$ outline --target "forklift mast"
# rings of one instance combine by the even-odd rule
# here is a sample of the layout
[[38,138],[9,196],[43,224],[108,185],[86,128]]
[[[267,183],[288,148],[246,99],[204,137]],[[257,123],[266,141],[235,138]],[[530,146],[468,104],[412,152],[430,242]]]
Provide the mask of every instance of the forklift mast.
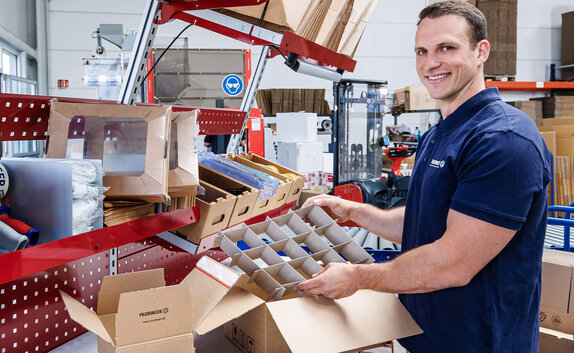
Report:
[[387,92],[387,81],[380,81],[345,79],[333,84],[334,102],[332,139],[334,156],[333,181],[335,186],[351,181],[362,179],[380,178],[382,174],[383,117],[388,109],[386,104]]

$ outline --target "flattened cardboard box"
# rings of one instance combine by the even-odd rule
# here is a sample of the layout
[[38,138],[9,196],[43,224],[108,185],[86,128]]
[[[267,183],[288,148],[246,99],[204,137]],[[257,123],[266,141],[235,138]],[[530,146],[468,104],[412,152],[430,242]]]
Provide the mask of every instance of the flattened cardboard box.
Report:
[[144,271],[104,277],[98,296],[97,314],[69,295],[60,291],[63,300],[71,318],[98,336],[98,353],[117,352],[193,352],[193,332],[239,278],[238,274],[208,257],[203,257],[185,279],[179,285],[165,286],[163,269]]
[[145,168],[139,175],[116,173],[110,174],[104,167],[104,171],[108,174],[103,177],[103,185],[110,188],[104,194],[108,199],[139,200],[150,202],[158,202],[169,203],[168,188],[168,163],[167,154],[168,133],[170,128],[171,112],[171,107],[157,107],[131,106],[116,104],[91,104],[52,102],[50,108],[50,114],[46,158],[67,158],[68,139],[84,138],[84,147],[82,153],[84,159],[99,159],[104,161],[105,146],[109,146],[111,128],[107,128],[108,124],[116,127],[130,121],[146,123],[147,136],[141,136],[134,130],[135,135],[125,139],[121,147],[125,149],[124,156],[129,156],[133,150],[145,150]]
[[168,190],[170,197],[186,197],[196,195],[199,183],[198,170],[198,158],[195,143],[198,134],[197,117],[200,110],[196,110],[189,112],[174,112],[171,126],[170,141],[168,185]]

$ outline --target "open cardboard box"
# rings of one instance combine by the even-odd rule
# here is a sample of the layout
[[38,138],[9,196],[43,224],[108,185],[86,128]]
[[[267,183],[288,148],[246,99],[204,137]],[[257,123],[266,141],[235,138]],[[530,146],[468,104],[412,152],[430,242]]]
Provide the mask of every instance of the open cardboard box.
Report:
[[231,193],[237,197],[237,200],[229,221],[229,225],[232,226],[246,221],[252,218],[259,193],[259,190],[208,167],[199,164],[199,177],[201,181],[204,181],[221,189]]
[[171,118],[171,107],[132,106],[116,104],[92,104],[52,102],[50,108],[46,158],[98,159],[103,161],[104,170],[103,185],[110,188],[104,193],[107,199],[126,200],[141,200],[149,202],[158,202],[169,203],[168,188],[168,135]]
[[193,332],[235,283],[240,276],[230,269],[207,257],[203,257],[185,279],[179,285],[165,286],[163,269],[144,271],[104,277],[98,296],[97,314],[69,295],[60,291],[63,300],[71,318],[98,336],[98,353],[119,352],[194,352]]
[[287,177],[286,182],[290,184],[291,187],[287,195],[285,203],[290,203],[298,200],[302,191],[305,180],[305,176],[297,172],[286,167],[268,160],[255,154],[249,153],[242,153],[240,156],[241,158],[246,159],[254,163],[266,166],[272,166],[276,168],[281,176]]
[[183,235],[189,240],[199,245],[200,240],[204,237],[217,232],[219,230],[227,228],[237,200],[237,197],[223,190],[204,181],[200,181],[200,185],[205,189],[204,195],[198,195],[196,199],[199,209],[200,216],[198,221],[189,225],[177,229],[177,233]]
[[[313,296],[300,297],[292,289],[295,284],[310,277],[331,262],[346,262],[339,254],[354,263],[370,263],[374,260],[355,242],[319,207],[311,206],[260,223],[219,233],[215,246],[220,246],[231,258],[231,266],[245,273],[197,329],[198,334],[204,334],[223,324],[225,335],[245,352],[278,353],[337,352],[356,351],[362,348],[378,346],[387,341],[420,333],[420,329],[394,294],[362,290],[347,298],[336,300]],[[249,249],[242,251],[234,243],[241,240],[245,242]],[[308,254],[299,246],[304,243],[311,249],[312,254]],[[269,243],[263,242],[262,237],[268,238]],[[314,226],[307,224],[304,220],[310,221]]]
[[238,155],[227,155],[224,157],[251,168],[265,173],[280,180],[275,195],[267,199],[259,200],[256,204],[253,216],[262,214],[279,207],[285,204],[292,185],[292,179],[283,175],[276,173],[271,170]]
[[199,113],[199,109],[189,112],[174,112],[171,126],[170,141],[168,184],[168,190],[170,197],[192,197],[196,195],[199,183],[198,170],[198,159],[195,145],[195,141],[198,135],[197,117]]

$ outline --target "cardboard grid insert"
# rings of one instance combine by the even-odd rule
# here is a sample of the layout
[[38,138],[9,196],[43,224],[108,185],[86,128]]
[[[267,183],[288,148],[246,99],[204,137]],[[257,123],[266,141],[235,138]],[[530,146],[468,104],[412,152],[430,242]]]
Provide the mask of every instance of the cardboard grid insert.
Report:
[[[295,285],[309,278],[331,262],[371,263],[375,260],[341,228],[324,210],[316,206],[309,206],[272,219],[268,217],[266,221],[248,226],[243,224],[241,228],[218,233],[215,244],[231,257],[231,267],[236,266],[249,276],[251,281],[255,283],[269,294],[269,299],[278,299],[292,292]],[[249,248],[243,251],[235,244],[242,240]],[[310,249],[310,254],[303,250],[302,245]],[[305,219],[312,224],[306,224]],[[283,252],[284,256],[278,254]]]

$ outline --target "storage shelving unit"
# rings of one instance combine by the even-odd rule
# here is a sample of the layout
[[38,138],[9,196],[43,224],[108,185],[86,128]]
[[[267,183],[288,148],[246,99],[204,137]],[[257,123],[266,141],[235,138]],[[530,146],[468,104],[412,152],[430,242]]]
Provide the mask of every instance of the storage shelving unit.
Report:
[[[47,352],[87,331],[69,318],[60,299],[59,290],[68,292],[89,307],[94,308],[102,278],[114,267],[118,273],[164,267],[168,284],[177,283],[189,273],[199,258],[205,255],[220,261],[227,257],[224,253],[202,243],[194,253],[176,246],[164,239],[160,234],[196,221],[200,215],[197,207],[167,212],[20,250],[0,255],[0,353],[13,352]],[[250,44],[264,46],[262,58],[273,57],[279,53],[266,50],[271,45],[286,55],[297,55],[300,59],[340,72],[354,70],[356,62],[289,32],[282,35],[216,13],[205,9],[263,4],[268,0],[175,0],[154,4],[156,12],[150,13],[155,22],[147,28],[155,34],[154,27],[171,19],[180,19]],[[0,141],[41,140],[46,138],[51,101],[87,103],[113,103],[117,102],[57,97],[0,94]],[[244,128],[248,110],[207,109],[201,108],[198,120],[201,134],[240,134]],[[249,224],[263,221],[267,216],[276,217],[286,213],[296,205],[292,202],[248,221]],[[249,86],[254,95],[264,65],[258,64]],[[196,108],[173,106],[174,111],[191,110]],[[150,41],[144,42],[151,47],[153,35]],[[250,108],[251,102],[241,106]],[[158,0],[148,0],[149,5]]]

